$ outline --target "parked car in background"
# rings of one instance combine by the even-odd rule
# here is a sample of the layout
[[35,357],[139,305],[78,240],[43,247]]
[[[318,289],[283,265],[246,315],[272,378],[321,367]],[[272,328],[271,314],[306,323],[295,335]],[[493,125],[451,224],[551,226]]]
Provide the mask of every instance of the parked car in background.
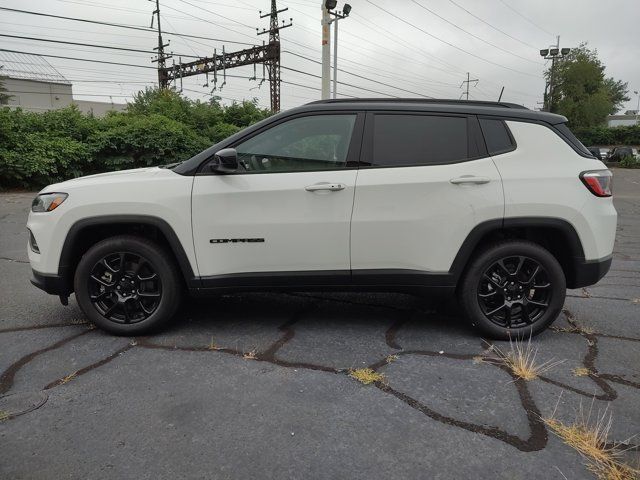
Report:
[[597,147],[591,146],[586,148],[598,159],[603,161],[604,157],[600,148],[601,147]]
[[637,148],[627,147],[626,145],[621,147],[615,147],[611,153],[607,160],[611,162],[619,162],[625,157],[631,156],[637,160],[639,160],[640,156]]

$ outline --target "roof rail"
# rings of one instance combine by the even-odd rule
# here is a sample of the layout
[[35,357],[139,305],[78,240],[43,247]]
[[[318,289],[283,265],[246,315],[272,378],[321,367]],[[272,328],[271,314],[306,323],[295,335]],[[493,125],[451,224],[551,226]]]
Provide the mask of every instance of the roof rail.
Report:
[[529,110],[525,106],[507,102],[502,102],[450,99],[439,99],[417,98],[343,98],[341,99],[333,99],[319,100],[308,103],[309,104],[351,103],[410,103],[433,104],[447,104],[470,105],[522,109]]

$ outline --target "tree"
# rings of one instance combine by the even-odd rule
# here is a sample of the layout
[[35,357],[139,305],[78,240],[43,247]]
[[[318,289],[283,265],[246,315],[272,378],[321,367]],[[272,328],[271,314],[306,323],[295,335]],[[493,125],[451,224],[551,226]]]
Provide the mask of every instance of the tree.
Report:
[[567,117],[572,127],[590,127],[603,124],[607,116],[619,110],[623,103],[629,100],[627,83],[605,76],[605,67],[599,59],[596,50],[590,50],[584,42],[561,59],[556,60],[555,67],[549,69],[544,73],[547,80],[553,78],[554,87],[551,96],[552,112],[561,114]]
[[2,77],[0,77],[0,105],[3,105],[8,103],[8,101],[11,97],[11,95],[7,94],[7,90],[4,85],[4,83]]

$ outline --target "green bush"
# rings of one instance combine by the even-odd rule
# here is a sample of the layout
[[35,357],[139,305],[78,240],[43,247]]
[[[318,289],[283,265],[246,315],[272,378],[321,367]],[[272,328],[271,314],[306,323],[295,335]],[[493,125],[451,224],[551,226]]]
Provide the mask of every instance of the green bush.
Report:
[[39,113],[26,112],[20,109],[0,108],[0,188],[38,188],[48,184],[83,175],[115,170],[165,164],[186,159],[235,133],[242,128],[267,117],[270,112],[257,107],[256,102],[235,103],[226,107],[221,105],[215,97],[209,102],[193,101],[169,90],[147,89],[135,95],[125,112],[113,112],[102,118],[83,114],[74,106],[58,110]]
[[619,163],[619,167],[626,168],[640,168],[640,162],[634,156],[630,155],[625,155],[620,159]]

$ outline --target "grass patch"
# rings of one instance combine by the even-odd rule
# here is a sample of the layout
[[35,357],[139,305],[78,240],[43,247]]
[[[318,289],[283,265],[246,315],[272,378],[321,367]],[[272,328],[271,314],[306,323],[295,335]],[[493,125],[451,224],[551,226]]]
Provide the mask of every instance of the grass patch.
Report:
[[0,422],[3,421],[7,420],[10,416],[10,415],[8,412],[0,410]]
[[368,385],[377,382],[384,382],[385,378],[383,374],[376,372],[369,368],[365,368],[361,369],[354,369],[350,370],[349,375],[350,377],[355,379],[363,384]]
[[587,376],[591,373],[590,370],[584,367],[577,367],[572,370],[573,375],[577,377],[582,377]]
[[390,355],[388,355],[385,359],[386,363],[389,364],[399,359],[399,356],[394,354]]
[[493,344],[490,348],[510,370],[515,376],[526,381],[530,381],[536,379],[543,373],[563,362],[565,360],[557,361],[550,360],[545,362],[538,362],[536,357],[538,351],[537,347],[534,348],[531,343],[531,338],[526,342],[515,340],[510,340],[510,350],[505,353]]
[[610,442],[608,438],[612,423],[612,415],[606,411],[592,420],[591,415],[591,410],[585,415],[581,405],[576,419],[570,424],[565,424],[554,417],[543,419],[550,430],[564,441],[568,445],[576,450],[588,461],[587,468],[591,471],[601,480],[631,480],[640,478],[640,470],[635,469],[623,463],[621,459],[622,451]]

